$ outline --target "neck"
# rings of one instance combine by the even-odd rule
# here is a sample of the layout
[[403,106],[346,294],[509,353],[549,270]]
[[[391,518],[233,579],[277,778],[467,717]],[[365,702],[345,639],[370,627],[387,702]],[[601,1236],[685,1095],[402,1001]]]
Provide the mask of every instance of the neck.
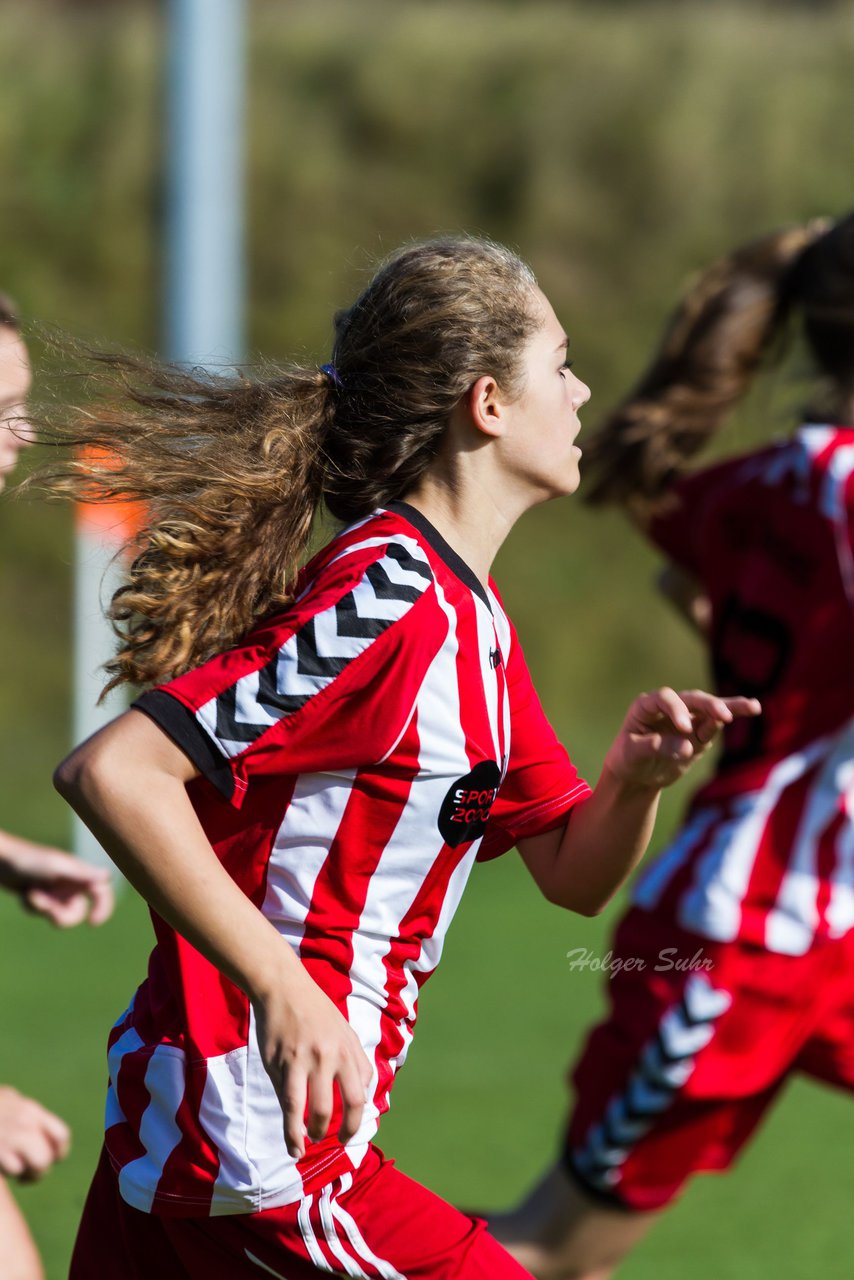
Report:
[[522,511],[515,511],[505,494],[502,501],[494,497],[498,491],[475,476],[450,478],[437,470],[431,470],[416,487],[405,495],[405,500],[425,516],[476,575],[481,583],[486,587],[494,558]]

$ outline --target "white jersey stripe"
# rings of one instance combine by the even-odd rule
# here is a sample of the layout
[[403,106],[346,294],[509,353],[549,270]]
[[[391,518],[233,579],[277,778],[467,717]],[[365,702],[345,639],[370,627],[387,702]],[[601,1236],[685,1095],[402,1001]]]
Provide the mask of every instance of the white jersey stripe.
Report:
[[[483,687],[487,713],[493,745],[493,758],[501,768],[507,761],[502,761],[501,740],[499,736],[499,717],[504,710],[499,705],[499,681],[489,678],[489,673],[485,672],[483,682]],[[495,629],[492,615],[487,607],[477,597],[473,597],[478,639],[478,650],[482,661],[494,651],[496,643]]]
[[123,1111],[112,1083],[108,1085],[105,1109],[105,1131],[118,1124],[127,1123],[127,1117]]
[[110,1080],[117,1087],[122,1060],[126,1054],[132,1053],[144,1047],[144,1042],[135,1029],[130,1027],[110,1046],[107,1057]]
[[820,758],[827,742],[823,739],[784,759],[771,770],[761,791],[738,797],[732,804],[732,817],[718,827],[706,853],[698,860],[692,886],[679,902],[678,919],[682,927],[720,941],[731,941],[737,937],[740,929],[742,907],[765,827],[784,790],[804,775]]
[[836,864],[831,878],[830,897],[825,913],[830,937],[841,937],[854,926],[854,761],[849,761],[841,779],[842,793],[840,801],[845,813],[846,821],[836,843]]
[[[300,945],[316,882],[329,854],[329,836],[338,829],[351,794],[356,772],[349,770],[336,775],[301,775],[276,838],[268,865],[263,914],[297,951]],[[288,1151],[284,1138],[282,1105],[261,1058],[254,1012],[250,1005],[250,1025],[242,1074],[232,1078],[241,1096],[231,1103],[245,1115],[245,1129],[240,1146],[250,1152],[261,1187],[281,1188],[300,1182],[295,1160]],[[232,1058],[229,1071],[234,1073],[237,1063]]]
[[[850,788],[854,750],[854,725],[849,725],[838,737],[809,792],[776,903],[766,918],[766,943],[770,950],[787,955],[804,955],[812,944],[819,923],[818,896],[820,887],[818,863],[818,847],[822,836],[840,811],[840,795]],[[837,897],[834,913],[837,918],[844,915],[841,892]]]
[[329,855],[329,847],[341,823],[356,777],[355,770],[341,770],[333,774],[304,774],[299,776],[284,818],[275,839],[268,867],[266,890],[261,912],[297,950],[301,942],[317,879]]
[[642,909],[651,910],[656,907],[663,893],[675,874],[699,845],[718,816],[716,809],[698,810],[687,822],[673,841],[642,873],[636,883],[632,893],[632,902]]
[[145,1212],[150,1212],[157,1186],[167,1160],[181,1140],[181,1132],[175,1118],[184,1096],[185,1077],[183,1052],[170,1046],[159,1046],[151,1056],[145,1075],[145,1087],[151,1099],[139,1124],[139,1138],[146,1154],[124,1165],[119,1175],[119,1189],[124,1199],[134,1207]]
[[[421,686],[416,703],[421,783],[411,791],[368,887],[359,927],[353,937],[352,988],[347,1000],[347,1016],[374,1066],[368,1091],[371,1102],[366,1108],[358,1134],[352,1141],[356,1149],[374,1135],[379,1114],[377,1051],[382,1039],[387,980],[386,957],[404,919],[444,843],[435,821],[448,787],[469,769],[465,738],[460,722],[461,711],[458,685],[456,616],[437,580],[436,595],[450,622],[448,633]],[[390,868],[404,866],[416,848],[419,852],[417,873],[392,875]],[[406,1048],[396,1061],[402,1062]]]

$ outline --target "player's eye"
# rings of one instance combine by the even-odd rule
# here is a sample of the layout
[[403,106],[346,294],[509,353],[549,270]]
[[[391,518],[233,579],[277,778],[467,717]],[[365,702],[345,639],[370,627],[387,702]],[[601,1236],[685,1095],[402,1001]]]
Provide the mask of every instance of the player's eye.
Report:
[[567,359],[560,367],[561,374],[564,370],[570,370],[573,366],[573,362]]

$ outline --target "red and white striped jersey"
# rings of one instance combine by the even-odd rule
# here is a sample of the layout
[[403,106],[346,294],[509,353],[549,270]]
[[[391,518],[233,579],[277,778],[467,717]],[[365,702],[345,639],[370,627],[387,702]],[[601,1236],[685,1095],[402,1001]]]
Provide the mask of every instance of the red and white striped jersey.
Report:
[[694,575],[712,600],[711,648],[716,690],[757,696],[764,706],[761,718],[737,722],[725,731],[723,753],[715,778],[695,795],[686,823],[673,843],[640,877],[633,896],[637,905],[672,914],[683,927],[724,942],[739,937],[783,954],[804,954],[817,940],[842,936],[854,926],[854,613],[854,429],[807,424],[788,441],[685,477],[676,487],[677,501],[652,525],[651,537],[671,558]]
[[[237,883],[297,951],[304,966],[354,1027],[375,1069],[364,1122],[345,1150],[333,1136],[311,1145],[298,1165],[286,1151],[280,1105],[259,1056],[253,1012],[246,996],[155,915],[157,942],[145,981],[110,1036],[106,1142],[125,1200],[143,1211],[197,1215],[250,1212],[291,1202],[357,1167],[388,1103],[389,1090],[412,1037],[420,988],[439,962],[445,934],[475,860],[499,855],[523,837],[561,826],[572,806],[589,793],[543,715],[516,638],[492,586],[488,591],[418,511],[397,502],[339,536],[307,566],[295,605],[259,625],[242,645],[143,697],[136,703],[180,745],[202,772],[188,792],[215,851]],[[330,1134],[340,1122],[339,1099]]]

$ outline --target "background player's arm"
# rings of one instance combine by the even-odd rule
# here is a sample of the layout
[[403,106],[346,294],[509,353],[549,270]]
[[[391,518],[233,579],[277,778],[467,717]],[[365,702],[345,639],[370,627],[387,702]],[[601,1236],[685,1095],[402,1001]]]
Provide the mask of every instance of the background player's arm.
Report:
[[65,1157],[70,1149],[70,1132],[64,1121],[34,1100],[23,1095],[10,1086],[2,1085],[0,1089],[0,1174],[23,1181],[32,1181],[42,1176],[56,1161]]
[[110,873],[106,868],[97,867],[58,849],[33,843],[25,839],[0,830],[0,886],[19,895],[23,904],[32,911],[45,917],[59,927],[69,927],[87,920],[93,925],[99,925],[110,917],[114,903]]
[[333,1083],[338,1084],[345,1108],[340,1135],[344,1142],[355,1133],[361,1120],[371,1068],[354,1032],[328,998],[309,977],[293,950],[229,876],[208,840],[187,794],[186,784],[198,774],[195,766],[158,726],[141,712],[129,711],[88,740],[57,768],[55,785],[152,908],[249,996],[255,1010],[262,1057],[283,1104],[286,1143],[292,1155],[304,1154],[304,1117],[308,1094],[308,1134],[315,1140],[327,1135],[333,1104]]
[[518,842],[520,853],[541,890],[550,901],[588,916],[600,912],[642,858],[652,833],[661,789],[677,780],[708,747],[721,727],[737,717],[759,715],[759,702],[746,698],[719,698],[699,690],[678,694],[666,688],[636,698],[607,755],[600,778],[591,796],[575,806],[566,827]]

